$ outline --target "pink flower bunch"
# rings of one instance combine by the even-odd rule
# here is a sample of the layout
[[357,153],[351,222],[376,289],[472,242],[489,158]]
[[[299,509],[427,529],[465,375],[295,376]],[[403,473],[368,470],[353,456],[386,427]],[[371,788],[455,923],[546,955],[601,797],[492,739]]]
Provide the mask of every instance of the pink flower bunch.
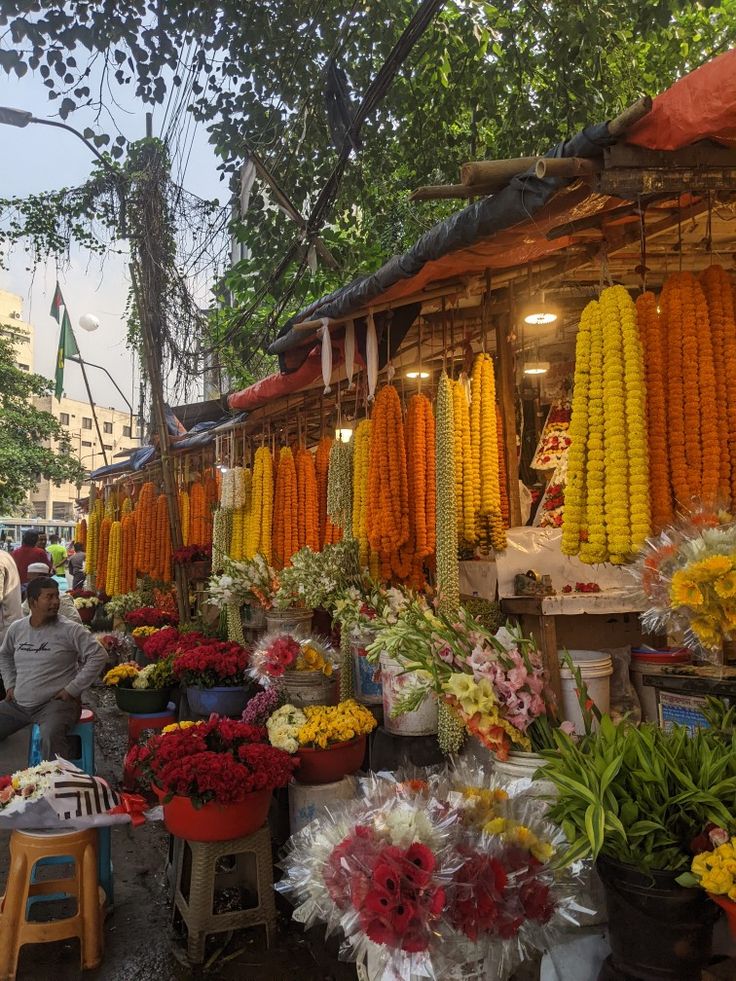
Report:
[[289,635],[283,635],[275,639],[265,651],[265,658],[264,667],[267,674],[273,677],[279,677],[295,663],[301,651],[300,643]]
[[502,654],[484,645],[476,645],[466,662],[476,681],[486,678],[493,686],[508,722],[521,732],[525,732],[534,720],[546,712],[544,671],[541,659],[536,652],[522,652],[516,647]]
[[358,912],[360,927],[369,939],[375,943],[410,953],[423,951],[428,948],[433,936],[433,924],[440,916],[445,905],[445,891],[436,881],[437,858],[430,848],[416,841],[406,848],[386,844],[377,838],[371,827],[360,825],[333,849],[323,874],[326,888],[339,909],[346,910],[351,906]]

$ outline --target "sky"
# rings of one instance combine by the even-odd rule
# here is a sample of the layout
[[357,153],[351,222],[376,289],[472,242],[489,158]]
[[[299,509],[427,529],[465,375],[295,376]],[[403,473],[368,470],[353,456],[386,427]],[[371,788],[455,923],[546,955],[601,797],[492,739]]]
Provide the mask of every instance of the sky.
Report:
[[[0,269],[0,288],[22,296],[23,318],[35,327],[35,372],[53,378],[59,329],[49,313],[57,276],[66,302],[83,359],[106,368],[137,409],[138,375],[133,356],[125,345],[125,310],[129,281],[125,256],[110,253],[104,258],[74,250],[69,265],[57,269],[53,259],[33,269],[29,257],[19,245],[6,262],[8,269]],[[80,185],[88,178],[92,164],[91,152],[73,134],[32,123],[25,128],[0,126],[0,197],[10,197]],[[203,126],[192,124],[187,134],[192,147],[183,181],[184,187],[202,197],[225,200],[227,196],[216,169],[216,160]],[[0,72],[0,105],[27,110],[40,118],[59,119],[55,114],[57,103],[48,101],[41,77],[29,71],[21,80]],[[115,94],[123,109],[115,111],[116,122],[127,139],[141,139],[145,134],[145,112],[151,108],[131,100],[127,92]],[[125,409],[124,403],[103,372],[91,368],[88,373],[94,400],[101,405]],[[67,361],[64,390],[69,397],[86,400],[80,367]],[[87,126],[97,128],[92,113],[79,109],[65,121],[80,131]],[[93,334],[78,327],[79,317],[86,313],[95,314],[101,325]],[[154,135],[158,135],[163,117],[163,107],[154,107]],[[193,390],[189,397],[196,400],[200,394]]]

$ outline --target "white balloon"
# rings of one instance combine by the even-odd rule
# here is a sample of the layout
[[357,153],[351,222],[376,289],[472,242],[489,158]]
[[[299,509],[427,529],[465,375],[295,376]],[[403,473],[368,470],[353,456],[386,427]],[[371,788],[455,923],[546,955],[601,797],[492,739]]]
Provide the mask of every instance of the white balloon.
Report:
[[79,319],[79,326],[86,331],[93,332],[99,328],[100,323],[97,317],[93,314],[85,313]]

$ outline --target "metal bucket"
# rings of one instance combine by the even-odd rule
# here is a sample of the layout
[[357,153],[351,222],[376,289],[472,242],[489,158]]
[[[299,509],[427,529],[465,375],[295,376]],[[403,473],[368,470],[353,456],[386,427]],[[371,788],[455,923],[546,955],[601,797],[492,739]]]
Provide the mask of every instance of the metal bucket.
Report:
[[280,686],[284,689],[289,703],[297,707],[308,705],[330,705],[337,704],[338,696],[336,681],[334,677],[327,677],[320,671],[287,671],[278,680]]
[[313,611],[297,608],[288,608],[281,610],[272,609],[266,612],[265,617],[268,632],[288,634],[299,639],[307,639],[311,636]]

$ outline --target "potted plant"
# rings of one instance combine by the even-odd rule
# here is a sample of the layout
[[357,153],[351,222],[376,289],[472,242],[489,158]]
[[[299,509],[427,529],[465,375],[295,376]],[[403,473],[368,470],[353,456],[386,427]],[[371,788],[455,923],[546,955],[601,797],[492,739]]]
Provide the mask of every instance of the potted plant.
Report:
[[193,841],[222,841],[246,836],[257,830],[266,820],[273,790],[288,783],[297,764],[287,753],[265,742],[265,730],[237,721],[214,717],[206,722],[191,724],[182,723],[149,739],[135,761],[146,781],[154,786],[163,804],[165,825],[171,834]]
[[713,924],[719,912],[702,891],[678,885],[678,877],[691,867],[691,843],[711,821],[730,831],[733,825],[733,807],[736,794],[736,735],[715,728],[690,731],[678,725],[666,731],[649,722],[638,727],[626,721],[617,726],[604,714],[597,728],[576,741],[559,730],[554,731],[555,751],[546,751],[545,779],[554,785],[558,794],[550,809],[550,818],[561,826],[569,842],[568,863],[587,857],[595,859],[606,894],[613,967],[624,975],[633,977],[696,978],[710,957]]
[[95,592],[84,589],[74,589],[69,591],[69,595],[73,598],[75,608],[76,608],[83,623],[88,625],[92,623],[97,608],[100,603],[100,599]]
[[312,784],[331,783],[357,771],[364,760],[366,737],[377,725],[376,719],[367,708],[351,699],[334,706],[308,705],[302,708],[287,704],[276,710],[267,722],[269,740],[273,746],[298,755],[299,761],[298,779],[301,783]]
[[192,581],[199,582],[209,578],[212,571],[212,544],[203,545],[193,544],[176,549],[172,553],[173,562],[187,567],[188,578]]
[[290,702],[298,706],[310,704],[332,703],[338,699],[334,677],[337,655],[333,648],[325,642],[315,639],[303,640],[288,634],[268,634],[254,647],[251,657],[250,676],[264,687],[277,686],[284,689]]
[[248,678],[249,652],[237,643],[201,638],[197,638],[188,649],[182,650],[175,655],[173,665],[174,676],[184,685],[190,709],[196,714],[208,716],[212,713],[233,717],[240,716],[251,694]]
[[117,705],[122,711],[134,714],[146,714],[164,711],[169,701],[171,689],[176,683],[173,671],[173,658],[166,658],[142,668],[134,662],[123,662],[107,672],[103,679],[103,683],[114,688]]

